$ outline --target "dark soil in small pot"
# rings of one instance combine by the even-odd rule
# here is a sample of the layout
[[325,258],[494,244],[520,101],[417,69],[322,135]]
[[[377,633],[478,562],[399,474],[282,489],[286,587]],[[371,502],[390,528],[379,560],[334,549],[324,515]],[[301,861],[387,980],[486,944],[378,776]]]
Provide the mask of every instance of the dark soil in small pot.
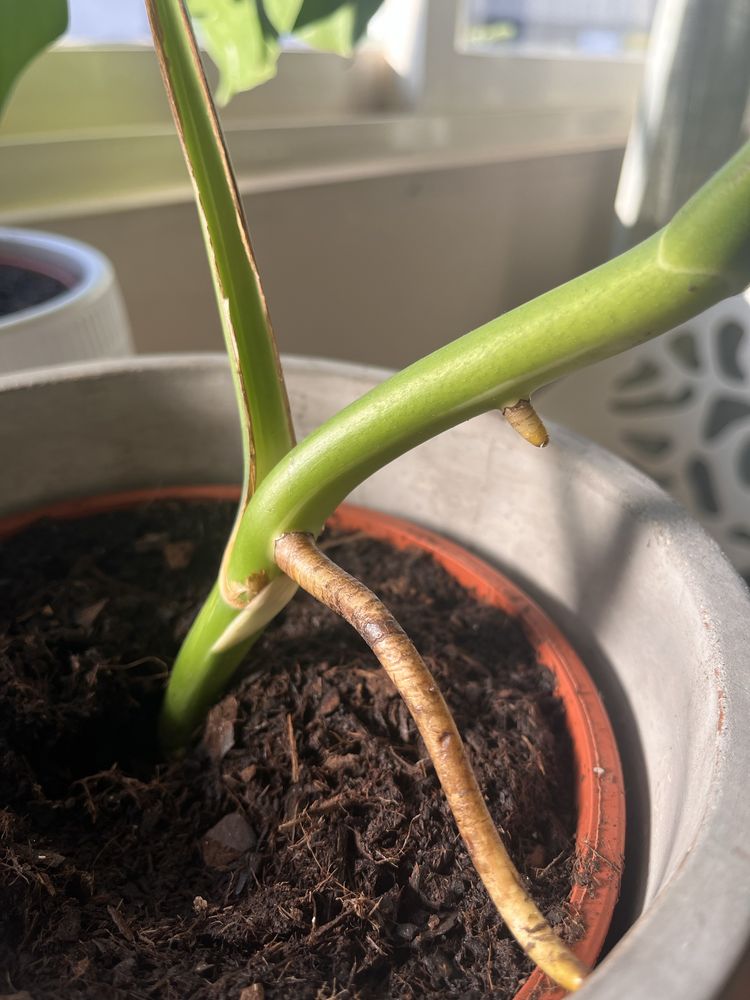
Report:
[[[250,1000],[268,998],[512,996],[531,971],[479,884],[405,707],[365,646],[350,629],[306,596],[298,596],[257,645],[232,693],[212,711],[201,742],[180,760],[159,761],[153,738],[159,697],[170,662],[210,582],[233,516],[234,504],[165,501],[76,520],[40,522],[0,544],[0,991],[40,1000],[123,998]],[[569,741],[551,673],[540,665],[516,621],[477,601],[427,555],[416,550],[398,551],[356,532],[326,539],[327,553],[378,591],[413,638],[442,686],[467,745],[492,812],[540,907],[565,938],[575,939],[582,931],[566,905],[575,873],[575,791]]]
[[62,281],[52,276],[36,270],[6,262],[0,261],[0,318],[11,315],[22,310],[43,304],[68,290],[68,286]]

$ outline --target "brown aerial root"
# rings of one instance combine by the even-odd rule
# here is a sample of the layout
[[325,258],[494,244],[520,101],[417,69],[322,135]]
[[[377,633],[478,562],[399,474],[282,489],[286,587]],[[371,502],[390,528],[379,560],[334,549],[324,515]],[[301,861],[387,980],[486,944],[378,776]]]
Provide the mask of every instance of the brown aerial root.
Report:
[[549,442],[549,437],[546,429],[541,419],[535,410],[529,399],[520,399],[514,404],[502,408],[502,414],[511,426],[518,434],[535,447],[541,448],[546,447]]
[[311,534],[288,533],[275,542],[275,561],[283,572],[322,603],[348,621],[365,640],[397,688],[412,715],[432,761],[463,840],[478,873],[503,920],[528,956],[553,980],[566,990],[575,991],[582,985],[588,970],[556,935],[526,891],[492,821],[450,711],[426,665],[394,617],[371,591],[328,559],[317,547]]

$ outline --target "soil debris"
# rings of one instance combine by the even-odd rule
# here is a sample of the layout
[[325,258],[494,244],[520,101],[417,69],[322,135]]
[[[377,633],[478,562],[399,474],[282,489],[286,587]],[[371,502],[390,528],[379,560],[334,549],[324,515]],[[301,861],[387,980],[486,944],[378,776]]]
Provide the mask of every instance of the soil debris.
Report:
[[[24,1000],[292,1000],[512,996],[531,967],[508,938],[468,859],[408,714],[367,648],[347,626],[305,596],[299,596],[255,647],[233,691],[210,713],[203,740],[179,760],[160,761],[153,738],[165,670],[210,584],[233,516],[232,505],[164,502],[75,522],[43,523],[0,547],[0,990]],[[457,718],[494,816],[541,909],[568,938],[579,931],[566,903],[573,875],[574,793],[569,751],[550,675],[535,660],[515,623],[477,603],[423,553],[393,551],[358,534],[346,545],[327,537],[327,553],[380,593],[425,656]],[[193,540],[189,567],[165,558],[167,546]]]

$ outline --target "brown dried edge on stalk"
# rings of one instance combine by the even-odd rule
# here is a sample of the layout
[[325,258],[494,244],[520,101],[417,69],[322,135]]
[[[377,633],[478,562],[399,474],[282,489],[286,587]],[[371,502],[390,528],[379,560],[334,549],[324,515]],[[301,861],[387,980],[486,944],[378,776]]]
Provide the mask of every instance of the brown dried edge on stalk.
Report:
[[556,935],[527,892],[497,832],[482,795],[450,710],[423,660],[392,614],[364,584],[350,576],[322,553],[311,535],[295,532],[280,537],[275,544],[275,562],[284,573],[322,603],[345,619],[368,644],[403,698],[424,741],[470,857],[500,915],[527,955],[558,985],[572,992],[582,985],[588,970]]

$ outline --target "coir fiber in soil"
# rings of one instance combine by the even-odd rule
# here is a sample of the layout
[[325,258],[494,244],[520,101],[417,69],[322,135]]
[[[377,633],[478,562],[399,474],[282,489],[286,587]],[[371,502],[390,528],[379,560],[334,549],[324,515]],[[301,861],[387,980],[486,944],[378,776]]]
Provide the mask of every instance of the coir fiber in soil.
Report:
[[[246,1000],[272,998],[510,996],[530,970],[477,880],[406,710],[369,651],[349,628],[306,596],[299,596],[258,644],[236,689],[212,713],[202,744],[178,761],[158,762],[153,741],[156,709],[166,670],[212,578],[232,517],[232,505],[163,502],[134,512],[116,512],[77,522],[43,523],[0,546],[0,991],[35,1000],[127,998]],[[457,719],[493,814],[544,913],[569,939],[579,931],[565,910],[572,876],[574,815],[570,755],[549,673],[537,665],[521,632],[498,611],[480,606],[428,557],[355,536],[326,541],[329,554],[382,595],[433,668]]]

